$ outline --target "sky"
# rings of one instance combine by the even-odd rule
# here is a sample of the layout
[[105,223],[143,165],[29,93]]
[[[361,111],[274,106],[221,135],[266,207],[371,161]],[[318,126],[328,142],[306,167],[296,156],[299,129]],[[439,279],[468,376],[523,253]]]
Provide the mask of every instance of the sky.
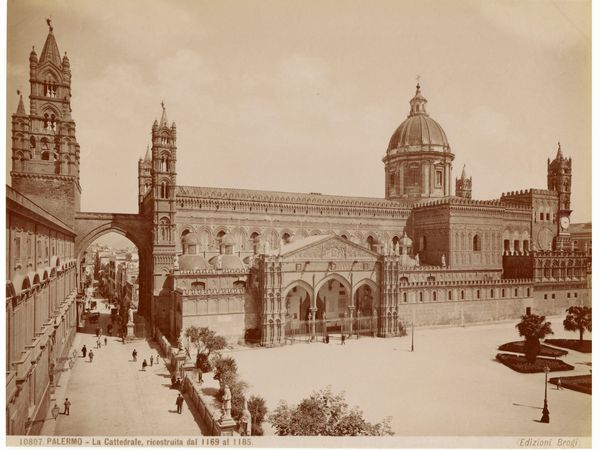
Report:
[[[68,52],[72,74],[72,108],[81,150],[82,211],[137,212],[137,160],[144,155],[154,119],[160,118],[162,100],[169,118],[177,123],[177,184],[240,188],[372,197],[384,197],[384,155],[391,135],[407,115],[418,75],[429,115],[443,126],[455,156],[453,176],[459,176],[464,164],[473,181],[474,199],[497,199],[502,192],[531,188],[546,188],[546,158],[554,158],[560,140],[563,154],[573,158],[572,222],[591,221],[591,1],[306,0],[246,1],[108,0],[8,0],[7,93],[7,125],[18,104],[17,88],[28,93],[28,56],[33,44],[40,55],[48,30],[45,19],[51,15],[60,52]],[[7,182],[11,159],[7,154]]]

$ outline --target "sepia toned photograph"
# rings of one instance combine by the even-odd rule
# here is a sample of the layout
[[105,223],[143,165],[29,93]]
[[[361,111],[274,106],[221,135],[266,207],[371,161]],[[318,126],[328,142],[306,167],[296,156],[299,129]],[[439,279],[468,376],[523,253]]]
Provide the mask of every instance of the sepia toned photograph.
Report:
[[5,438],[8,446],[30,447],[503,448],[592,448],[592,21],[590,0],[305,0],[8,0],[6,12],[6,183]]

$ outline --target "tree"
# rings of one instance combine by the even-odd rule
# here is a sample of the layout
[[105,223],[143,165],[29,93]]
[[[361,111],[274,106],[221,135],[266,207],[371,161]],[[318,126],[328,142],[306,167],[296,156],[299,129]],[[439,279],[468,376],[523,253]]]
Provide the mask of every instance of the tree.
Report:
[[262,426],[262,424],[267,413],[267,409],[265,400],[261,397],[256,396],[252,395],[247,402],[247,407],[251,415],[251,436],[262,436],[264,433]]
[[101,267],[101,263],[100,256],[98,251],[97,250],[95,254],[94,269],[94,275],[93,273],[94,279],[99,280]]
[[333,394],[330,387],[322,390],[313,392],[310,397],[303,400],[295,407],[291,407],[284,401],[280,402],[275,410],[268,416],[276,431],[277,435],[312,436],[376,436],[393,435],[389,422],[389,417],[380,423],[372,424],[364,419],[362,411],[358,408],[350,409],[345,400],[343,393]]
[[235,360],[231,357],[217,357],[213,365],[215,369],[215,374],[213,378],[219,380],[222,385],[230,385],[237,380],[237,364]]
[[525,337],[524,351],[528,362],[534,364],[538,355],[539,355],[541,348],[539,340],[550,334],[554,334],[551,328],[551,322],[545,322],[546,317],[533,314],[528,315],[523,315],[520,323],[516,325],[520,336]]
[[216,334],[216,332],[206,327],[199,327],[191,325],[185,331],[185,336],[197,347],[196,363],[196,367],[201,369],[204,372],[209,372],[212,368],[209,360],[211,353],[216,352],[225,348],[227,344],[225,338]]
[[583,335],[586,330],[592,333],[592,308],[585,306],[571,306],[566,311],[567,315],[563,322],[564,329],[567,331],[579,331],[580,337],[580,345],[583,341]]

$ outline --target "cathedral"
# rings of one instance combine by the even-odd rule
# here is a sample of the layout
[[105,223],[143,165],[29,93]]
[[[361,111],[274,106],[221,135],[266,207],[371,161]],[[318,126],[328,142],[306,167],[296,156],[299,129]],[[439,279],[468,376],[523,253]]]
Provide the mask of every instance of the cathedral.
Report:
[[[561,313],[571,304],[590,304],[589,258],[573,246],[570,236],[571,159],[565,156],[559,144],[547,162],[547,188],[504,193],[497,199],[483,201],[471,199],[477,184],[462,167],[458,178],[453,175],[454,152],[442,126],[427,113],[427,102],[419,84],[407,105],[408,115],[391,135],[383,163],[384,198],[354,197],[182,185],[177,182],[177,126],[168,119],[166,106],[151,126],[151,144],[138,162],[138,212],[130,214],[80,212],[79,151],[71,109],[71,67],[66,53],[61,57],[51,24],[39,58],[34,48],[29,55],[30,75],[29,112],[21,96],[12,120],[12,189],[60,223],[67,240],[68,258],[77,268],[77,289],[82,290],[82,259],[89,244],[111,230],[127,236],[138,248],[140,259],[140,299],[136,319],[149,333],[157,329],[175,343],[189,325],[207,326],[235,342],[256,341],[264,345],[283,345],[296,335],[363,332],[380,337],[397,336],[409,325],[453,325],[516,318],[528,309],[541,314]],[[22,286],[34,286],[33,273],[52,264],[43,257],[28,267],[14,263],[7,264],[7,279],[19,299],[32,293]],[[11,237],[24,231],[9,224]],[[53,238],[40,235],[42,249]],[[18,257],[10,248],[9,262]]]

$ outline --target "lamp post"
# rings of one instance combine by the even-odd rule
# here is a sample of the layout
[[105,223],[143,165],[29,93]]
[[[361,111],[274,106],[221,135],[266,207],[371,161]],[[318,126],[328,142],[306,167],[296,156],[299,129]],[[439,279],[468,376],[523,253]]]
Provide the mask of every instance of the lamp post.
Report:
[[547,365],[544,369],[545,375],[545,388],[544,405],[542,413],[542,417],[540,421],[542,423],[548,423],[550,422],[548,405],[547,400],[547,380],[548,374],[550,370],[549,369]]

